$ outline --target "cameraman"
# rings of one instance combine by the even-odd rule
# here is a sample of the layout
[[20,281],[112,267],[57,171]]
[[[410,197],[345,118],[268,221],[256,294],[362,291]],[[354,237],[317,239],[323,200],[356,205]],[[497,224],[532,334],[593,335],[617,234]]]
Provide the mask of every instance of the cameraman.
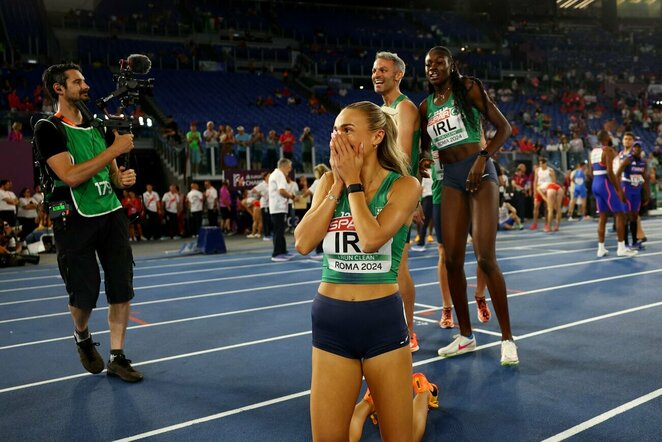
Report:
[[99,295],[100,275],[96,255],[104,269],[106,294],[109,306],[110,356],[107,368],[108,373],[128,382],[140,381],[143,377],[141,373],[133,369],[123,352],[126,331],[130,309],[130,300],[134,297],[133,284],[133,258],[128,238],[128,221],[112,188],[127,189],[136,183],[135,170],[117,166],[115,159],[133,148],[133,135],[107,131],[93,126],[83,119],[79,106],[89,100],[89,88],[78,65],[70,63],[51,66],[44,71],[42,78],[46,91],[57,105],[58,112],[48,120],[40,120],[35,127],[35,142],[48,167],[48,173],[55,181],[55,187],[48,201],[48,205],[53,224],[59,269],[69,295],[69,307],[75,327],[74,335],[82,365],[90,373],[101,373],[104,368],[104,362],[97,350],[88,328],[88,323]]

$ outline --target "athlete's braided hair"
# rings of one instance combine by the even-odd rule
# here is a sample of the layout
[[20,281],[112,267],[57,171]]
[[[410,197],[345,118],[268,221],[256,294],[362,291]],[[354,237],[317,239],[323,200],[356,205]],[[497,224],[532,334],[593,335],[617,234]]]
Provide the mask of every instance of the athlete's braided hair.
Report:
[[[469,98],[467,88],[463,79],[468,79],[474,82],[479,88],[481,93],[483,106],[486,112],[489,98],[481,82],[478,78],[470,76],[461,76],[451,52],[447,47],[441,46],[435,46],[428,51],[428,55],[432,52],[443,52],[447,55],[451,62],[451,70],[450,74],[451,88],[454,98],[454,106],[458,112],[462,115],[464,119],[474,125],[479,123],[476,119],[475,115],[472,111],[473,106]],[[428,82],[428,89],[430,94],[435,94],[434,86]]]

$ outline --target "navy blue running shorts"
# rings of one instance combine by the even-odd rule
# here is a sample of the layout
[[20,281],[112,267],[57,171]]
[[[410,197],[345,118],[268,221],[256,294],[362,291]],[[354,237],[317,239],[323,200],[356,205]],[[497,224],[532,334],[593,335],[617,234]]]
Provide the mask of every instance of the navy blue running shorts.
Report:
[[409,345],[409,337],[401,295],[397,293],[373,300],[355,302],[339,300],[322,295],[318,293],[315,297],[312,306],[312,338],[314,347],[350,359],[367,359]]
[[[471,155],[463,160],[448,164],[444,164],[444,169],[443,186],[447,186],[462,191],[466,191],[466,181],[469,173],[479,153],[475,153],[477,154]],[[495,167],[493,163],[492,159],[487,159],[485,166],[485,171],[481,179],[495,182],[498,186],[498,179]]]

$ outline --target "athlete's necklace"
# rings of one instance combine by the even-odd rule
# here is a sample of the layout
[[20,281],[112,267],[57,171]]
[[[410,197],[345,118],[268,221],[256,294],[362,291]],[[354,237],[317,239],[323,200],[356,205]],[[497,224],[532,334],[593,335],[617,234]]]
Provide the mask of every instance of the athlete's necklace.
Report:
[[447,94],[451,91],[451,86],[444,91],[444,92],[440,94],[438,93],[436,96],[436,100],[440,101],[438,102],[442,102],[447,98]]

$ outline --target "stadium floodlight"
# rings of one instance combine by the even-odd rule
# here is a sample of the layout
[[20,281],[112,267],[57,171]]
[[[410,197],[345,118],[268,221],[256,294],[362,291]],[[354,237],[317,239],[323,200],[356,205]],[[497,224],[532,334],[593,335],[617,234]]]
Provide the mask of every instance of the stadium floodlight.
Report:
[[583,9],[587,7],[591,4],[594,3],[595,0],[585,0],[579,4],[575,6],[575,9]]
[[560,7],[564,9],[572,7],[575,4],[581,1],[582,0],[566,0],[565,3],[561,4]]

